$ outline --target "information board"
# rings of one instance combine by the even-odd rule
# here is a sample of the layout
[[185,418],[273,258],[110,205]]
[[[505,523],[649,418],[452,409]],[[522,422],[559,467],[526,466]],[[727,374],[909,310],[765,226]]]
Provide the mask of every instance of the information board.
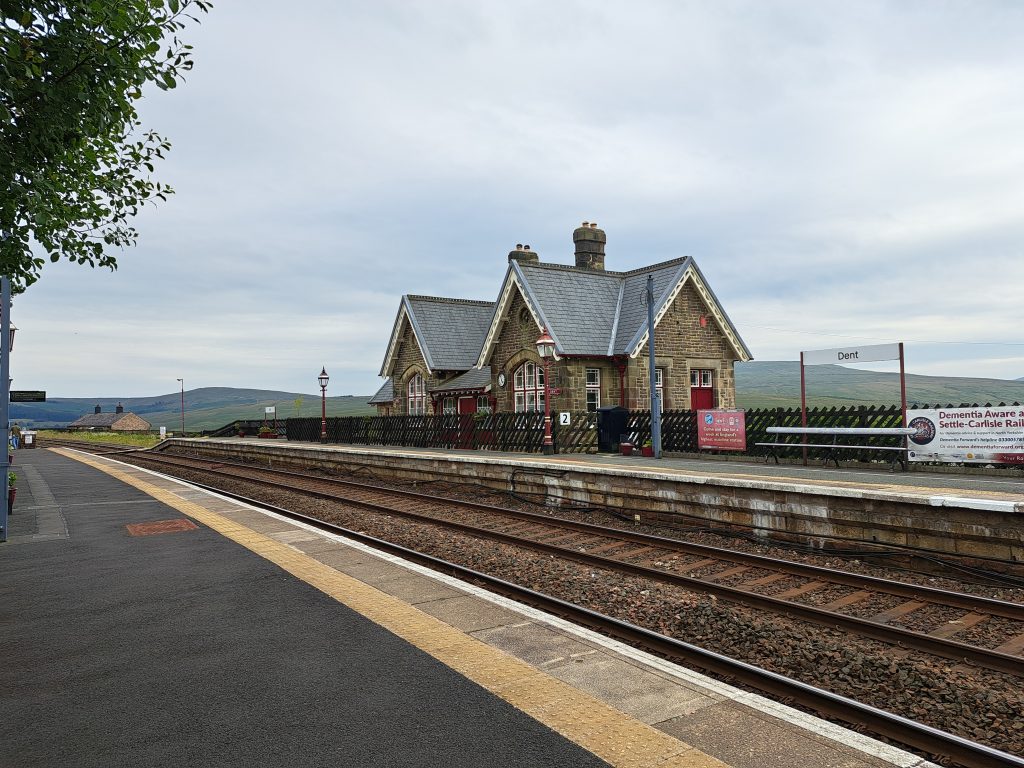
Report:
[[908,457],[910,461],[931,461],[975,463],[1024,464],[1024,406],[1001,406],[997,407],[984,407],[908,410],[908,426],[917,431],[908,437]]
[[697,411],[698,433],[698,448],[702,449],[746,451],[745,412],[741,409],[710,409]]
[[10,402],[46,402],[46,391],[20,391],[10,390]]

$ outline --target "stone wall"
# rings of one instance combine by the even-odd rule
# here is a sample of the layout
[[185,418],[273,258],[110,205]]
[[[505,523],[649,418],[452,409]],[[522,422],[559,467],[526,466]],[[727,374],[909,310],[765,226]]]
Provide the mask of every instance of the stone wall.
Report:
[[[427,391],[426,406],[426,414],[435,414],[434,405],[430,398],[430,389],[452,378],[460,372],[444,371],[434,371],[428,375],[425,361],[408,318],[404,318],[391,374],[394,381],[394,393],[397,401],[389,411],[389,415],[406,415],[408,406],[407,387],[410,380],[418,373],[423,377]],[[382,413],[385,407],[378,405],[378,413]],[[436,410],[440,414],[440,404]]]
[[[714,371],[715,407],[735,408],[735,386],[734,367],[736,353],[692,284],[688,281],[682,288],[672,304],[655,329],[656,366],[665,369],[663,410],[690,409],[690,369],[710,369]],[[630,360],[627,376],[627,407],[634,409],[647,409],[649,405],[648,345],[645,343],[637,357]],[[699,323],[702,315],[708,319],[705,327]]]

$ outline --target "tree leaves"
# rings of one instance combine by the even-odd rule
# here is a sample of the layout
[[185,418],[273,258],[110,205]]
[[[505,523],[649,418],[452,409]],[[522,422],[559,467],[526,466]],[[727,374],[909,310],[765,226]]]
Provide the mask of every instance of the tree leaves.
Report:
[[37,281],[45,260],[35,255],[35,250],[45,252],[51,262],[64,259],[84,265],[116,269],[116,259],[108,250],[135,245],[139,233],[127,223],[145,205],[166,199],[174,190],[151,179],[156,163],[170,148],[170,143],[154,131],[142,133],[135,106],[147,82],[171,90],[192,66],[191,48],[176,37],[194,11],[207,13],[211,6],[204,0],[15,0],[0,4],[0,185],[0,269],[18,289]]

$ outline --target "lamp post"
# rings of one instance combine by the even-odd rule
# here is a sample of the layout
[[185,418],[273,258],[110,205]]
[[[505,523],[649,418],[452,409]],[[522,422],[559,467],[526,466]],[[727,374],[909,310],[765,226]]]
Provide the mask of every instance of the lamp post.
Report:
[[544,425],[543,454],[554,454],[551,428],[549,378],[549,359],[555,356],[555,342],[544,327],[541,336],[537,339],[536,344],[538,355],[542,358],[544,365],[544,406],[545,412]]
[[185,435],[185,416],[184,393],[184,382],[183,378],[177,378],[177,380],[181,385],[181,435],[184,439]]
[[326,428],[326,389],[329,382],[329,376],[323,366],[321,373],[318,377],[318,382],[321,389],[322,397],[322,410],[321,429],[320,442],[325,444],[327,435]]

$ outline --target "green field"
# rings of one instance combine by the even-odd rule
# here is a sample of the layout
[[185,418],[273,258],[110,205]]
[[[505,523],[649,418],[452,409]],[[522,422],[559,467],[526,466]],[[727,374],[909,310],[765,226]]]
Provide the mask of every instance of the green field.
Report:
[[42,430],[37,433],[38,438],[44,440],[48,437],[55,439],[70,439],[101,444],[107,444],[126,445],[141,448],[150,448],[161,442],[158,435],[105,432],[78,432],[72,433],[49,430]]

